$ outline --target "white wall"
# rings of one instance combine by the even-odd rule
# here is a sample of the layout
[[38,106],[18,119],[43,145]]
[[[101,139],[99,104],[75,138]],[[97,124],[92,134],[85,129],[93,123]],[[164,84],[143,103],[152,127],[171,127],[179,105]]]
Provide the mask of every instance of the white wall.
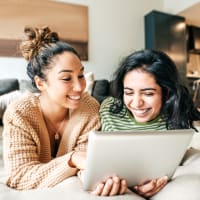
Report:
[[0,79],[7,78],[13,78],[24,79],[28,79],[28,76],[26,74],[26,63],[25,59],[19,58],[4,57],[0,57]]
[[[59,0],[68,3],[75,3],[88,6],[89,12],[89,61],[83,63],[87,71],[91,71],[95,73],[95,78],[110,78],[122,57],[134,50],[138,50],[144,48],[144,15],[153,9],[160,10],[167,12],[176,14],[187,7],[192,5],[198,1],[196,0],[182,0],[181,2],[178,0],[148,0],[148,4],[146,0],[74,0]],[[21,79],[27,79],[26,70],[26,61],[22,58],[4,58],[0,57],[0,78],[11,78],[15,77]]]
[[163,0],[164,2],[164,10],[167,12],[174,14],[176,14],[195,4],[196,3],[200,2],[199,0],[180,0],[182,1],[178,0]]
[[[117,66],[120,59],[131,51],[140,49],[144,48],[144,15],[153,9],[162,10],[163,6],[162,0],[148,0],[150,1],[143,0],[137,1],[139,0],[64,0],[61,2],[74,3],[78,3],[83,5],[87,5],[89,10],[89,61],[83,63],[87,71],[91,71],[95,73],[95,78],[110,78],[114,70]],[[0,78],[16,77],[20,79],[27,78],[26,73],[26,63],[23,58],[0,58]]]
[[96,78],[110,78],[113,72],[117,68],[118,64],[122,57],[126,55],[132,51],[144,48],[144,15],[154,8],[162,9],[162,4],[161,0],[152,0],[152,4],[147,5],[146,0],[139,0],[141,1],[133,0],[90,0],[89,3],[89,62],[85,63],[86,69],[94,72]]

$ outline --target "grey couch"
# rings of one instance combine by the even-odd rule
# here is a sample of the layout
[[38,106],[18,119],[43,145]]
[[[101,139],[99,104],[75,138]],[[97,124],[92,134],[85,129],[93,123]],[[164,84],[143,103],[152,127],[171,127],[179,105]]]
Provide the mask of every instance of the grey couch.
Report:
[[[43,189],[38,189],[27,191],[19,191],[12,189],[8,188],[5,184],[6,176],[4,169],[3,170],[1,142],[2,143],[1,137],[2,127],[0,125],[0,200],[41,200],[45,198],[52,200],[58,199],[59,200],[69,199],[72,200],[139,200],[145,200],[145,199],[132,192],[129,189],[126,194],[122,196],[106,197],[97,197],[87,192],[82,189],[82,185],[80,181],[77,177],[72,177],[64,181],[53,188]],[[178,168],[175,173],[172,180],[158,194],[149,199],[154,200],[200,200],[200,189],[199,191],[200,183],[200,137],[198,133],[194,136],[190,146],[195,147],[189,150],[184,159],[183,165]],[[0,97],[11,96],[11,94],[18,95],[20,96],[25,90],[33,90],[33,89],[29,81],[24,80],[20,81],[16,79],[3,80],[0,80]],[[91,94],[101,103],[106,97],[110,95],[110,89],[111,85],[109,81],[104,79],[105,80],[97,80],[94,82]],[[5,111],[6,107],[2,108],[2,113]],[[198,122],[195,126],[199,127]]]
[[[27,80],[20,80],[13,78],[9,78],[11,79],[0,79],[0,125],[2,125],[2,121],[3,113],[4,113],[7,106],[13,99],[15,99],[20,96],[20,94],[27,90],[33,92],[37,92],[37,90],[32,86],[31,81]],[[110,93],[110,83],[109,81],[105,79],[100,79],[102,80],[95,80],[92,87],[91,94],[92,96],[96,98],[96,99],[100,104]]]

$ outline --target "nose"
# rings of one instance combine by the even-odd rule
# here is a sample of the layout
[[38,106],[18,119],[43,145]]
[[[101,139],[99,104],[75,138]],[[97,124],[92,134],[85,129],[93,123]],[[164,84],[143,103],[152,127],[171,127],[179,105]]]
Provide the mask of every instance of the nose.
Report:
[[79,80],[74,80],[73,86],[73,90],[76,91],[80,92],[81,91],[83,90],[83,86],[82,82],[78,79]]
[[132,100],[131,103],[131,107],[136,108],[140,108],[142,105],[143,107],[144,101],[140,95],[134,95]]

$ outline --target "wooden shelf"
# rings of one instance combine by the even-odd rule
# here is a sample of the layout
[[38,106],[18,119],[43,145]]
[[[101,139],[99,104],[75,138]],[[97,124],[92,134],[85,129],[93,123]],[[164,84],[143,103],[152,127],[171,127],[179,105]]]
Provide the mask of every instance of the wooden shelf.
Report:
[[200,75],[195,75],[187,74],[186,77],[189,78],[196,78],[194,79],[199,78],[200,80]]

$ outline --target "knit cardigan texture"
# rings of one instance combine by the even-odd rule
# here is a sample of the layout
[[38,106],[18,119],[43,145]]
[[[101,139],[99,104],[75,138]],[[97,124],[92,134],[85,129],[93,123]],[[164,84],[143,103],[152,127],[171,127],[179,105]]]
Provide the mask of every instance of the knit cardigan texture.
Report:
[[8,174],[7,185],[12,188],[20,190],[25,190],[37,188],[45,188],[52,187],[61,182],[67,178],[76,174],[78,170],[72,167],[68,164],[71,155],[73,151],[86,151],[89,130],[96,130],[100,129],[99,105],[95,99],[86,93],[85,93],[82,99],[81,106],[77,109],[69,111],[71,112],[70,118],[66,126],[65,131],[61,139],[57,154],[55,158],[51,157],[50,141],[48,131],[40,108],[38,96],[31,94],[25,95],[9,105],[4,115],[3,146],[4,160],[5,168]]

